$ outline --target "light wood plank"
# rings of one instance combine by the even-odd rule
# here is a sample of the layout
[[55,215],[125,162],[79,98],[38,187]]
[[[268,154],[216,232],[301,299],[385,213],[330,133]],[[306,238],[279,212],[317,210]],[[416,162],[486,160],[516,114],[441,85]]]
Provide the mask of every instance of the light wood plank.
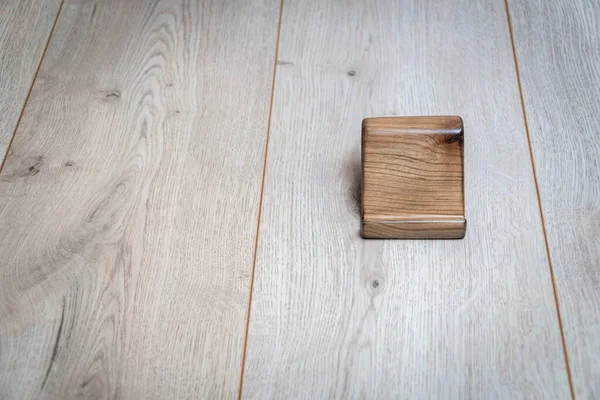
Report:
[[[436,1],[328,1],[285,2],[283,16],[272,123],[243,390],[247,398],[567,398],[569,391],[539,211],[520,104],[504,2]],[[461,115],[465,123],[465,183],[467,234],[463,241],[365,241],[359,236],[358,182],[360,178],[360,147],[361,119],[367,116],[404,115],[454,115]]]
[[186,1],[109,0],[101,2],[66,1],[0,180],[0,274],[0,399],[50,398],[233,398],[238,392],[246,320],[279,10],[279,1],[268,0],[244,3],[233,0]]
[[513,23],[515,44],[521,75],[522,86],[547,233],[550,253],[554,269],[566,343],[576,399],[600,398],[600,143],[600,2],[592,0],[571,0],[551,1],[534,0],[530,1],[513,1],[509,3]]
[[0,0],[0,166],[4,158],[11,138],[14,132],[45,47],[60,6],[60,0]]

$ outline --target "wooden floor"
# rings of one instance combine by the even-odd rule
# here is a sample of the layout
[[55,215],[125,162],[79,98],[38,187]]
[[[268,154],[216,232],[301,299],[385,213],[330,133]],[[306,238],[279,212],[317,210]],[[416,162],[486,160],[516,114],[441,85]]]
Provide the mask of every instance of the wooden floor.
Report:
[[[0,399],[149,398],[366,399],[409,398],[600,398],[600,18],[600,4],[594,0],[493,0],[475,3],[467,0],[300,1],[174,0],[0,0]],[[465,204],[469,224],[464,241],[366,241],[359,236],[360,132],[364,116],[462,115],[465,129]]]

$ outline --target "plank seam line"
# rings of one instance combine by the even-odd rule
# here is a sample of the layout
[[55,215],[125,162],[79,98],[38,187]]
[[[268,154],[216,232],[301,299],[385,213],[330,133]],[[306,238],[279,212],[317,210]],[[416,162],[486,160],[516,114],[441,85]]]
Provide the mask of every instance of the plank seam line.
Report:
[[524,122],[531,164],[536,191],[538,206],[541,219],[542,228],[552,285],[556,311],[562,346],[571,399],[575,400],[575,394],[571,372],[570,363],[566,343],[560,308],[558,292],[550,250],[548,242],[546,226],[537,175],[532,145],[523,92],[514,36],[511,17],[508,0],[504,0],[507,20],[513,55],[515,70]]
[[2,172],[7,159],[8,155],[24,114],[27,105],[31,95],[33,88],[38,76],[42,63],[44,59],[56,26],[64,4],[64,0],[61,0],[58,11],[50,31],[43,50],[37,67],[34,75],[32,79],[31,84],[27,93],[13,132],[10,138],[3,158],[0,163],[0,173]]
[[275,49],[272,73],[271,93],[264,150],[261,187],[259,198],[253,259],[250,281],[248,305],[247,309],[244,340],[242,350],[241,370],[240,375],[240,381],[238,393],[238,400],[242,397],[248,341],[253,294],[257,256],[259,235],[265,182],[269,144],[274,97],[279,47],[282,18],[284,0],[280,0],[278,22],[275,45]]

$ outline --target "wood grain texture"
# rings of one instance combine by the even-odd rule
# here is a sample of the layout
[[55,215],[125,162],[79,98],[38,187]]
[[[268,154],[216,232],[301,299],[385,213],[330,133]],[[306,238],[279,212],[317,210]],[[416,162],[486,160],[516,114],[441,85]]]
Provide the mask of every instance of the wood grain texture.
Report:
[[[568,398],[569,390],[540,218],[519,97],[504,2],[436,1],[314,1],[284,3],[271,130],[243,388],[244,398]],[[463,241],[365,241],[359,234],[360,128],[363,117],[379,115],[462,115],[465,125],[465,200],[470,230]]]
[[60,0],[0,0],[0,165],[1,165],[12,137],[39,64],[48,38],[60,7]]
[[576,399],[600,398],[600,270],[600,98],[600,3],[591,0],[551,1],[509,1],[517,57],[520,68],[523,93],[546,227],[549,250],[553,266]]
[[466,223],[464,210],[463,120],[456,116],[429,116],[425,117],[381,117],[364,119],[362,125],[361,158],[362,162],[361,191],[361,231],[364,238],[429,239],[441,239],[464,238]]
[[101,2],[69,1],[65,3],[0,180],[0,350],[0,399],[50,398],[55,399],[88,398],[160,399],[171,398],[233,398],[238,392],[249,292],[279,10],[279,1],[243,3],[237,1],[109,0]]

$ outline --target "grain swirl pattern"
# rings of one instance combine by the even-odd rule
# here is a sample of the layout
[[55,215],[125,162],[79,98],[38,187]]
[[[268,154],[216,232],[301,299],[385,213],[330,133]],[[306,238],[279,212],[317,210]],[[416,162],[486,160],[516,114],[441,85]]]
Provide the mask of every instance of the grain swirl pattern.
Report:
[[0,398],[213,398],[234,396],[238,390],[269,107],[279,2],[267,0],[245,4],[234,1],[84,1],[66,0],[0,180],[0,274]]

